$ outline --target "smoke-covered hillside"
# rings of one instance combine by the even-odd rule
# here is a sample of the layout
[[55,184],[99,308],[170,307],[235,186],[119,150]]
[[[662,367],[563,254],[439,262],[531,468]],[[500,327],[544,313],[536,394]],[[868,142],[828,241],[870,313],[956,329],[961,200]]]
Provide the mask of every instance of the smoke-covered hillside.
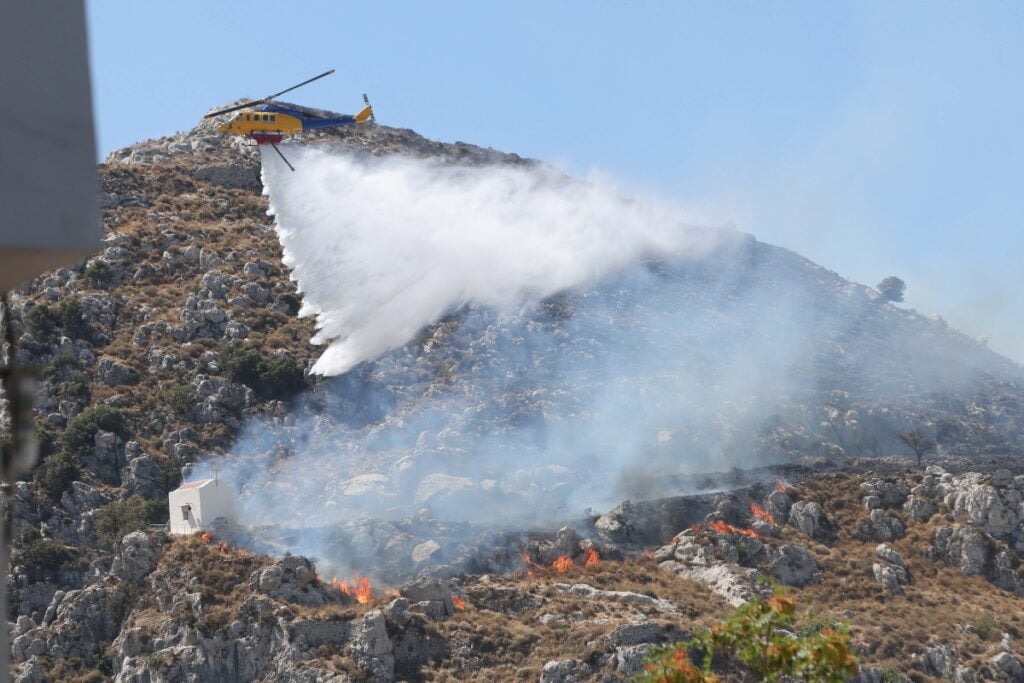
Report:
[[[264,182],[287,263],[304,299],[301,314],[315,315],[324,350],[312,371],[330,375],[283,420],[253,421],[218,468],[241,488],[249,520],[309,528],[366,517],[401,518],[423,510],[443,520],[509,525],[542,525],[618,502],[680,493],[679,476],[785,462],[900,453],[899,433],[919,427],[950,452],[1011,452],[1021,430],[1020,368],[941,323],[889,304],[876,291],[847,281],[797,255],[732,231],[695,227],[682,206],[625,198],[607,183],[575,181],[539,164],[467,164],[403,157],[376,158],[339,145],[288,148],[298,170],[293,174],[272,155],[264,155]],[[323,555],[323,548],[299,544],[293,550]],[[286,451],[288,466],[275,467]]]
[[[13,653],[24,680],[331,680],[458,679],[625,680],[640,667],[647,648],[722,615],[725,601],[755,594],[758,571],[805,591],[836,619],[851,609],[866,662],[931,673],[963,663],[990,673],[1021,664],[976,644],[951,601],[969,590],[985,594],[968,610],[975,621],[1016,613],[1023,579],[1017,529],[1023,516],[1018,456],[1024,420],[1021,368],[942,323],[906,310],[798,255],[735,231],[701,225],[696,211],[659,199],[630,197],[604,179],[574,180],[540,163],[462,143],[444,144],[384,126],[321,132],[282,147],[297,169],[216,134],[207,121],[191,131],[116,152],[98,169],[105,249],[82,264],[39,277],[13,296],[18,360],[40,372],[37,420],[43,457],[31,476],[11,487]],[[238,517],[216,541],[168,537],[148,525],[168,522],[167,493],[180,483],[182,468],[238,487]],[[912,461],[897,434],[922,429],[951,473],[905,474]],[[383,601],[380,583],[365,607],[327,578],[361,572],[402,592]],[[943,644],[912,651],[938,603]],[[895,590],[920,597],[901,624]],[[752,503],[767,505],[776,522],[752,518]]]

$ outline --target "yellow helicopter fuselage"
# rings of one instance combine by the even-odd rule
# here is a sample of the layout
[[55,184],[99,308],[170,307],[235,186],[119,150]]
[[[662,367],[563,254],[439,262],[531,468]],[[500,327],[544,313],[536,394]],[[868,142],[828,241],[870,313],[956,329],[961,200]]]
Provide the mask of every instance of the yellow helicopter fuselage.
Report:
[[219,131],[227,134],[249,136],[255,133],[276,133],[287,135],[302,132],[304,128],[302,120],[295,116],[286,113],[249,110],[239,112],[227,122],[217,127]]

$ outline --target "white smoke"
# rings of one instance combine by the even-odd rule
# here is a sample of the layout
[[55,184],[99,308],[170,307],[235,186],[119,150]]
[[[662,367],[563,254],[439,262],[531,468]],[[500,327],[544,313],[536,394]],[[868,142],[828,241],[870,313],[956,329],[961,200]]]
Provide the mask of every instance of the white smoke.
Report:
[[297,171],[291,173],[275,155],[264,155],[263,180],[284,252],[284,258],[303,296],[302,315],[317,315],[318,333],[313,342],[329,344],[312,370],[321,375],[337,375],[410,341],[422,328],[467,303],[509,310],[598,280],[646,256],[674,256],[697,253],[715,244],[714,234],[687,226],[686,212],[677,205],[659,201],[631,202],[605,181],[573,181],[552,168],[538,164],[471,166],[448,165],[436,160],[401,157],[372,158],[308,147],[297,147],[286,150]]
[[604,510],[620,501],[679,494],[683,476],[789,460],[794,454],[896,452],[895,434],[919,420],[928,396],[972,385],[979,371],[1009,376],[1003,361],[935,322],[877,301],[875,294],[793,254],[731,231],[696,228],[697,211],[659,200],[631,201],[605,181],[578,182],[540,164],[461,166],[434,160],[374,157],[300,146],[285,150],[298,170],[291,173],[273,153],[264,155],[264,179],[287,262],[304,298],[303,313],[317,315],[320,341],[330,344],[314,369],[332,377],[297,401],[289,415],[250,421],[220,465],[221,476],[238,487],[243,520],[279,530],[278,548],[315,556],[335,566],[370,571],[376,558],[410,565],[413,547],[427,539],[462,546],[466,524],[505,528],[558,525],[589,508]]

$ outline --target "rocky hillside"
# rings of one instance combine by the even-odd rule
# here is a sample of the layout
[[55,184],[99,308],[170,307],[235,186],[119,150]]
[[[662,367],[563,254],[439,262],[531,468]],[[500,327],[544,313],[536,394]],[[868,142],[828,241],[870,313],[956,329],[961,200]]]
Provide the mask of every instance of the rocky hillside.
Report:
[[[98,168],[105,248],[82,264],[40,277],[14,295],[19,363],[37,367],[44,383],[36,406],[43,458],[30,477],[13,485],[8,501],[16,538],[11,580],[13,652],[21,680],[627,680],[653,644],[682,639],[764,591],[763,576],[787,585],[803,606],[798,627],[806,632],[847,621],[864,667],[863,680],[994,679],[1021,676],[1023,484],[1017,460],[1024,417],[1021,369],[941,323],[881,301],[877,295],[785,250],[736,234],[700,263],[646,261],[585,291],[571,291],[511,315],[471,306],[452,312],[403,348],[330,381],[307,376],[317,351],[268,215],[257,151],[220,136],[205,122],[190,132],[116,151]],[[186,467],[216,456],[238,484],[251,528],[213,539],[171,538],[149,526],[167,522],[166,497]],[[366,154],[427,156],[466,165],[536,163],[472,145],[434,143],[410,131],[374,126],[317,133],[305,141]],[[938,443],[943,470],[906,472],[896,434],[918,426]],[[647,411],[659,417],[623,457],[611,455],[625,438],[601,429],[616,411],[640,422]],[[357,595],[330,575],[336,569],[371,575],[372,595]],[[290,502],[288,519],[259,517],[259,503],[276,497]],[[776,469],[706,476],[734,467],[767,464]],[[596,407],[590,398],[607,394],[629,399]],[[764,507],[769,517],[754,518],[751,503]],[[582,511],[593,500],[606,515]]]

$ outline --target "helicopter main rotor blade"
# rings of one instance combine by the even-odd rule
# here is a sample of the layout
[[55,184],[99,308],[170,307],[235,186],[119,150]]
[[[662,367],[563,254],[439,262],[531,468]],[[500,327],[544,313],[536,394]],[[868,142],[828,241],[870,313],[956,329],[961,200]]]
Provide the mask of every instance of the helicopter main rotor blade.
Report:
[[209,118],[223,114],[228,113],[254,105],[266,102],[286,93],[301,87],[319,79],[334,73],[334,68],[323,73],[284,90],[261,99],[244,102],[244,103],[212,112],[205,115],[204,118]]
[[266,102],[268,98],[267,99],[255,100],[249,101],[236,105],[209,113],[203,116],[205,118],[211,118],[223,114],[228,113],[251,106],[255,104]]
[[268,96],[261,101],[271,100],[279,96],[303,86],[324,77],[334,73],[335,69],[331,69],[323,73],[272,95]]

